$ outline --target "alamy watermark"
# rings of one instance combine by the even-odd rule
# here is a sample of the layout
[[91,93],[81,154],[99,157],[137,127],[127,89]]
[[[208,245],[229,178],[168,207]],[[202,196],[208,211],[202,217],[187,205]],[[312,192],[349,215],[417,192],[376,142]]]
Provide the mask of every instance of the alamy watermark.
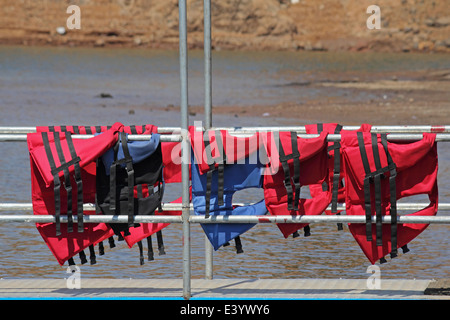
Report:
[[[71,30],[76,29],[81,29],[81,10],[79,6],[75,5],[69,5],[66,10],[66,14],[71,14],[67,19],[66,24],[67,28]],[[367,28],[371,30],[376,29],[381,29],[381,10],[379,6],[375,5],[370,5],[366,10],[366,14],[371,14],[366,21]],[[297,3],[294,0],[293,3]]]
[[367,289],[373,290],[377,290],[381,289],[381,271],[379,266],[377,265],[371,265],[367,268],[366,273],[371,273],[366,282]]
[[81,271],[79,267],[75,265],[70,265],[65,272],[71,275],[66,279],[66,285],[68,289],[81,289]]
[[367,28],[371,30],[376,29],[381,29],[381,10],[379,6],[375,5],[371,5],[367,8],[366,13],[372,15],[367,18],[366,24]]
[[71,14],[67,19],[66,24],[67,28],[71,30],[74,29],[81,29],[81,10],[79,6],[75,5],[70,5],[69,7],[68,5],[66,12],[67,14]]

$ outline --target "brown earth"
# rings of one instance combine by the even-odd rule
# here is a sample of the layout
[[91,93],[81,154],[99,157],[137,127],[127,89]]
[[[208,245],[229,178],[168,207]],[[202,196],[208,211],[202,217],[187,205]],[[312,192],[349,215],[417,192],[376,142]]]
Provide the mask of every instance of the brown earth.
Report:
[[[300,0],[295,5],[289,0],[222,0],[212,2],[212,29],[213,45],[214,49],[285,50],[318,50],[427,51],[450,52],[450,0],[381,0],[375,1],[381,10],[381,30],[369,30],[366,26],[366,21],[370,15],[365,11],[369,5],[375,4],[374,0]],[[24,0],[20,1],[0,0],[0,44],[95,46],[138,46],[154,48],[176,48],[178,44],[178,0],[70,0],[66,1],[46,0]],[[187,0],[188,10],[188,43],[191,48],[203,47],[203,0]],[[81,30],[68,30],[65,23],[71,14],[65,12],[70,3],[78,5],[81,10]],[[57,34],[56,27],[66,27],[66,35]]]
[[[275,105],[231,106],[213,106],[213,114],[230,114],[236,117],[248,117],[252,118],[265,117],[269,118],[277,125],[294,125],[321,122],[335,122],[347,125],[358,125],[362,123],[370,123],[374,125],[445,125],[450,123],[450,70],[441,70],[439,71],[422,71],[408,72],[408,77],[412,80],[399,80],[394,76],[387,74],[382,75],[379,79],[364,79],[358,80],[342,78],[324,82],[319,81],[303,84],[313,88],[318,88],[325,93],[322,97],[296,102],[282,103]],[[356,101],[350,96],[373,96],[368,93],[376,93],[377,99],[368,98],[364,101]],[[347,88],[347,94],[341,96],[333,95],[331,91],[337,88]],[[191,114],[203,113],[203,106],[191,106],[190,110]]]

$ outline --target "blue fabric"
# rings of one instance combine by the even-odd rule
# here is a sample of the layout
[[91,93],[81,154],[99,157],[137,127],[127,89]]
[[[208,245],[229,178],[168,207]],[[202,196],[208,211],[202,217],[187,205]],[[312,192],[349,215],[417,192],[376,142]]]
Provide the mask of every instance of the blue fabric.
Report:
[[[264,215],[267,211],[264,199],[257,203],[251,205],[233,208],[232,203],[234,192],[248,188],[262,188],[262,174],[263,166],[260,162],[251,165],[247,158],[245,164],[226,164],[224,170],[224,204],[219,207],[217,194],[218,188],[218,174],[216,169],[212,175],[210,209],[210,215]],[[231,240],[252,228],[256,224],[236,224],[201,224],[205,233],[215,250]],[[191,167],[192,179],[192,200],[194,208],[194,214],[199,215],[205,215],[205,198],[207,174],[200,175],[199,169],[195,162],[195,157],[191,151],[191,159],[192,163]]]
[[[149,141],[128,141],[128,147],[130,155],[133,163],[138,163],[151,155],[157,148],[159,144],[160,138],[160,134],[153,133]],[[110,167],[114,160],[114,148],[111,148],[103,154],[101,158],[105,167],[107,175],[110,175]],[[122,144],[120,141],[117,157],[118,161],[119,160],[124,158],[124,154]],[[120,166],[125,167],[125,163]],[[128,140],[128,133],[127,138]]]

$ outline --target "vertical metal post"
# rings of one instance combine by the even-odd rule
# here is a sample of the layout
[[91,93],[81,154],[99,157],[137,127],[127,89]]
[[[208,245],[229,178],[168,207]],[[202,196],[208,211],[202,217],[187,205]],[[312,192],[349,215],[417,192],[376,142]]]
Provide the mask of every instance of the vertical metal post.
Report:
[[204,110],[205,116],[205,129],[211,128],[212,124],[212,76],[211,63],[212,59],[211,54],[211,0],[204,0],[204,68],[205,90]]
[[188,300],[191,296],[191,263],[190,224],[189,220],[190,210],[189,187],[189,172],[190,150],[188,135],[188,69],[187,46],[187,15],[186,0],[179,0],[179,41],[181,98],[181,135],[182,139],[181,143],[182,177],[182,206],[183,250],[183,298]]
[[[210,129],[212,125],[212,90],[211,51],[211,0],[204,0],[204,69],[205,95],[204,99],[205,129],[206,130]],[[213,279],[213,248],[208,238],[205,235],[205,278],[209,280]]]

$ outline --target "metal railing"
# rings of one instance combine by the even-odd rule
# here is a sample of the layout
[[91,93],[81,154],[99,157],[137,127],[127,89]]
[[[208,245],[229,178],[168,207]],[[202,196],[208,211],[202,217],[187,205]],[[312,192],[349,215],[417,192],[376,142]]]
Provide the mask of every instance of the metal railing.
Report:
[[[135,223],[181,223],[183,240],[182,256],[183,262],[183,297],[187,299],[191,298],[191,256],[190,223],[365,223],[365,216],[330,215],[316,216],[305,215],[301,216],[273,216],[269,215],[259,216],[213,216],[209,217],[190,215],[193,207],[190,202],[189,185],[189,173],[190,147],[188,133],[188,76],[187,41],[187,23],[186,0],[179,0],[179,53],[181,93],[181,120],[180,127],[159,127],[157,132],[161,134],[161,142],[181,142],[182,203],[163,203],[163,210],[176,210],[182,212],[181,216],[159,215],[134,216]],[[204,0],[204,30],[205,122],[204,130],[212,129],[212,82],[211,59],[211,0]],[[387,137],[391,140],[420,140],[424,132],[437,133],[436,141],[450,141],[450,125],[435,126],[431,125],[424,126],[372,126],[371,132],[382,133],[390,133]],[[297,131],[300,137],[311,138],[319,135],[307,134],[303,125],[284,127],[217,127],[213,129],[228,130],[230,134],[239,135],[247,135],[252,133],[278,130],[283,131]],[[36,127],[0,127],[0,142],[13,142],[26,141],[26,133],[36,132]],[[55,222],[55,217],[50,215],[15,214],[0,214],[0,222],[14,222],[43,223]],[[398,223],[428,223],[450,224],[450,216],[415,216],[399,215]],[[128,216],[98,215],[83,215],[84,223],[121,223],[128,222]],[[0,203],[0,212],[33,211],[32,203]],[[212,279],[213,250],[211,245],[205,236],[205,254],[206,264],[205,275],[206,279]],[[429,205],[425,203],[397,203],[398,211],[419,210]],[[129,135],[130,140],[148,140],[152,135]],[[440,203],[438,209],[450,212],[450,203]],[[338,141],[341,136],[337,134],[329,134],[328,141]],[[95,210],[95,204],[84,204],[84,210]],[[94,135],[73,135],[73,138],[87,139]],[[355,130],[359,128],[355,126],[343,126],[344,130]],[[390,224],[390,216],[384,216],[382,222]],[[61,223],[67,223],[67,216],[60,216]],[[339,204],[337,210],[345,210],[345,205]],[[77,216],[72,219],[77,223]]]

